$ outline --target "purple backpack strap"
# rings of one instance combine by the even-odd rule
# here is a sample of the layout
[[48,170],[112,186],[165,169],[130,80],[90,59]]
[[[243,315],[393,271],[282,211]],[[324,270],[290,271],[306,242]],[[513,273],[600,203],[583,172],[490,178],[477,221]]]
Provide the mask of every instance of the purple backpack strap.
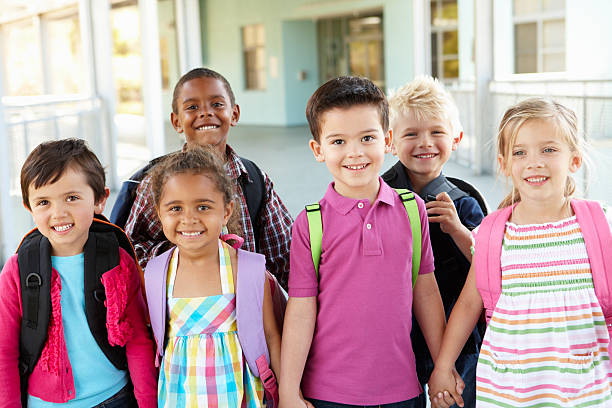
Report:
[[252,373],[261,379],[268,402],[274,402],[274,407],[278,407],[278,391],[276,379],[270,367],[270,359],[263,326],[263,308],[264,286],[266,282],[266,274],[265,259],[263,255],[238,249],[238,267],[236,289],[236,315],[239,340],[249,367]]
[[612,248],[612,234],[604,212],[599,203],[592,201],[573,199],[571,203],[575,213],[583,235],[592,273],[595,292],[605,318],[607,327],[612,339],[612,303],[610,298],[612,285],[610,281],[612,270],[612,253],[609,248]]
[[510,206],[494,212],[485,217],[478,228],[475,240],[475,249],[473,261],[476,275],[476,285],[484,304],[487,322],[488,323],[499,298],[501,293],[501,255],[502,245],[506,222],[509,218],[514,206]]
[[166,324],[166,309],[167,273],[170,260],[175,247],[174,247],[160,255],[153,258],[147,263],[144,274],[146,295],[151,325],[152,330],[155,338],[157,348],[156,357],[156,367],[159,367],[161,357],[163,356]]

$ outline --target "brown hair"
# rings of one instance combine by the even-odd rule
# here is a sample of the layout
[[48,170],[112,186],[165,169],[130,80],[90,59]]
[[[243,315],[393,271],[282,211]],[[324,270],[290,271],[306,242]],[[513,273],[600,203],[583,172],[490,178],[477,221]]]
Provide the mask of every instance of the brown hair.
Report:
[[226,78],[217,72],[207,68],[195,68],[183,75],[177,82],[173,92],[172,107],[173,113],[178,114],[178,105],[177,101],[184,84],[191,80],[199,78],[213,78],[222,82],[227,92],[230,99],[231,105],[233,108],[235,105],[235,97],[231,87]]
[[382,90],[367,78],[351,76],[344,76],[329,80],[318,88],[309,99],[306,108],[306,115],[311,133],[315,141],[319,142],[321,127],[321,121],[323,114],[335,108],[347,109],[354,106],[361,105],[372,105],[378,110],[382,129],[386,133],[389,127],[389,108],[387,100]]
[[[203,175],[209,178],[214,184],[218,191],[222,193],[225,206],[234,201],[235,191],[232,181],[225,171],[223,162],[212,148],[199,146],[191,146],[186,150],[172,153],[167,156],[152,169],[151,176],[151,180],[154,202],[157,209],[159,211],[160,202],[164,186],[168,179],[178,174],[188,173],[198,175]],[[240,211],[234,211],[229,220],[227,227],[229,232],[241,236],[243,235],[239,217]]]
[[31,210],[29,199],[29,190],[30,186],[37,188],[57,182],[68,168],[81,171],[85,176],[88,184],[93,190],[96,203],[106,197],[105,184],[105,175],[104,170],[99,160],[82,139],[71,138],[61,140],[44,142],[35,147],[25,160],[21,170],[20,180],[23,204]]
[[[512,149],[520,129],[525,123],[531,120],[544,120],[550,122],[555,128],[557,133],[569,147],[571,151],[584,155],[584,141],[579,137],[576,114],[570,109],[552,100],[539,97],[534,97],[523,100],[507,109],[500,123],[497,140],[497,151],[507,168],[512,162]],[[507,207],[521,200],[519,192],[514,186],[511,192],[500,203],[499,208]],[[576,188],[575,182],[572,177],[568,175],[564,193],[566,197],[572,196]]]

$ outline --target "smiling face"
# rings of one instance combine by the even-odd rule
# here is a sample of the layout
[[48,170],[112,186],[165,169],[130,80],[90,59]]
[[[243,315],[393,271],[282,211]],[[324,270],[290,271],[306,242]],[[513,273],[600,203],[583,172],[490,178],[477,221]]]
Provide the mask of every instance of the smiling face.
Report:
[[44,185],[39,188],[29,187],[29,202],[33,219],[39,231],[50,240],[53,256],[71,256],[81,253],[88,237],[94,214],[101,214],[104,208],[106,197],[96,203],[93,190],[88,183],[84,174],[72,168],[68,167],[58,180],[51,184]]
[[223,227],[228,221],[233,209],[233,202],[225,204],[223,195],[208,176],[200,174],[188,173],[179,173],[167,179],[164,184],[160,199],[158,212],[165,236],[178,247],[182,253],[195,255],[217,250],[217,242]]
[[310,146],[317,161],[324,162],[332,175],[335,183],[335,190],[340,194],[347,197],[374,201],[378,193],[379,185],[378,175],[384,159],[384,154],[390,150],[391,136],[390,132],[385,133],[382,128],[378,109],[371,105],[357,105],[346,109],[336,108],[330,110],[323,114],[321,122],[320,142],[310,140]]
[[188,81],[183,84],[176,101],[177,112],[171,112],[171,121],[177,133],[185,133],[186,143],[203,146],[208,145],[213,146],[225,158],[225,148],[230,127],[234,126],[238,123],[240,112],[238,105],[232,106],[228,93],[222,81],[211,77],[200,77]]
[[514,142],[510,148],[510,160],[505,160],[501,154],[498,158],[499,163],[505,175],[512,178],[513,185],[520,193],[521,201],[525,202],[530,201],[543,205],[547,203],[553,205],[563,201],[567,178],[581,167],[582,159],[579,153],[571,150],[569,145],[560,135],[553,123],[547,120],[533,119],[524,123],[520,128]]
[[425,185],[440,175],[443,166],[448,160],[452,151],[456,150],[457,146],[461,139],[462,135],[453,135],[449,121],[433,118],[417,118],[413,111],[395,118],[392,125],[394,134],[392,153],[397,156],[404,166],[409,170],[410,178],[414,183],[413,177],[419,179],[419,185]]

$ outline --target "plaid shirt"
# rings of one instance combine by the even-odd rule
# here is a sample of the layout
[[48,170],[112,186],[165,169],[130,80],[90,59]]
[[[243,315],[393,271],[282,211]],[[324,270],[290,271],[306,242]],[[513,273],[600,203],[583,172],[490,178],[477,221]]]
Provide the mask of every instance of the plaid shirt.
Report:
[[[273,188],[273,183],[265,173],[265,195],[262,200],[259,223],[259,242],[255,242],[253,226],[249,215],[245,197],[239,182],[239,177],[245,177],[251,180],[245,167],[233,149],[228,145],[226,149],[226,157],[225,170],[232,180],[237,194],[244,237],[245,241],[241,248],[250,251],[255,251],[265,255],[267,269],[276,276],[282,286],[287,289],[289,266],[289,252],[293,219]],[[148,174],[140,183],[125,228],[125,232],[132,241],[140,264],[143,270],[150,259],[162,253],[172,246],[163,233],[161,223],[157,215],[154,203],[151,184],[151,178]]]

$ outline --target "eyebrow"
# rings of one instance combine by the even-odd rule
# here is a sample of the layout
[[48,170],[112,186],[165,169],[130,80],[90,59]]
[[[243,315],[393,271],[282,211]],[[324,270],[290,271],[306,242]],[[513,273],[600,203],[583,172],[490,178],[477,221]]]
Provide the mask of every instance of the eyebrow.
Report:
[[[82,191],[74,190],[63,193],[60,194],[64,196],[71,195],[76,195],[74,194],[82,195],[83,193]],[[47,200],[51,197],[49,196],[31,195],[30,198],[32,200],[38,200],[45,199]]]
[[[184,204],[184,201],[180,200],[174,200],[161,204],[164,206],[166,206],[178,204]],[[195,199],[197,200],[192,200],[196,203],[213,203],[214,201],[215,200],[207,199]]]
[[[340,133],[335,133],[327,135],[326,134],[325,139],[346,136],[346,134]],[[363,134],[376,132],[379,130],[375,128],[373,128],[364,130],[358,132],[358,134]]]

